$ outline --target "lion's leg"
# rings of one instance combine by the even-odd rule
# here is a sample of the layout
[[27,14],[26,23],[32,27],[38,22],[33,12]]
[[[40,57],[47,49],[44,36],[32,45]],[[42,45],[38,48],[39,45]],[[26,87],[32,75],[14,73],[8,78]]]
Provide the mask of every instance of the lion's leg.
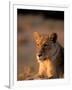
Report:
[[45,68],[43,63],[41,61],[39,64],[39,69],[38,73],[39,77],[43,78],[45,73],[43,72],[45,72]]
[[49,79],[54,78],[58,78],[58,74],[57,73],[56,68],[53,63],[53,61],[52,63],[49,59],[48,61],[47,70],[47,74],[48,78],[51,78]]

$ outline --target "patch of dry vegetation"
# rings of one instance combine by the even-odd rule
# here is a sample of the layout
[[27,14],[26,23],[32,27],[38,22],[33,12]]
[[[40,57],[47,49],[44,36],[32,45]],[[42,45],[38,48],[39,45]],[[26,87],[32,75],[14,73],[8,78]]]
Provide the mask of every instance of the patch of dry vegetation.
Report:
[[24,66],[23,71],[23,72],[18,75],[18,80],[27,80],[29,78],[34,76],[35,72],[34,73],[34,68],[30,66],[31,67]]

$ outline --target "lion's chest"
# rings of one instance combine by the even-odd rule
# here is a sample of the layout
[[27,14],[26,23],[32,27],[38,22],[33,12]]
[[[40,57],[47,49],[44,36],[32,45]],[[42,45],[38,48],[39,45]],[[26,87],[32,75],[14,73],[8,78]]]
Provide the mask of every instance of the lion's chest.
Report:
[[43,61],[38,61],[39,63],[39,74],[50,77],[54,74],[55,70],[55,68],[53,62],[50,60],[44,60],[46,61],[41,62]]

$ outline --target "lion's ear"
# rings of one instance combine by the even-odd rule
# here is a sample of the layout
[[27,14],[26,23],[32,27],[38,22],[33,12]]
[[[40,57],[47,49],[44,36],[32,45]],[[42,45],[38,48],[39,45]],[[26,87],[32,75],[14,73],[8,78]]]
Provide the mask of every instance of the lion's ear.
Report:
[[40,46],[41,45],[43,40],[43,36],[38,32],[34,32],[33,35],[37,46]]
[[57,40],[57,34],[56,33],[52,33],[49,38],[49,39],[55,43]]

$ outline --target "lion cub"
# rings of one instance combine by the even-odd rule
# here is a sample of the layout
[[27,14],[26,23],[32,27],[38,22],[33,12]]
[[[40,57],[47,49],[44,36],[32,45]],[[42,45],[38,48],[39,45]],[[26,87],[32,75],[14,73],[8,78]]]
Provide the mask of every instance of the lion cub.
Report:
[[52,33],[49,37],[49,35],[41,35],[40,33],[36,32],[34,32],[34,37],[36,45],[37,51],[36,57],[39,64],[39,68],[38,75],[43,78],[50,78],[48,79],[53,78],[62,78],[64,73],[64,50],[62,46],[58,43],[57,38],[57,34],[56,33]]

